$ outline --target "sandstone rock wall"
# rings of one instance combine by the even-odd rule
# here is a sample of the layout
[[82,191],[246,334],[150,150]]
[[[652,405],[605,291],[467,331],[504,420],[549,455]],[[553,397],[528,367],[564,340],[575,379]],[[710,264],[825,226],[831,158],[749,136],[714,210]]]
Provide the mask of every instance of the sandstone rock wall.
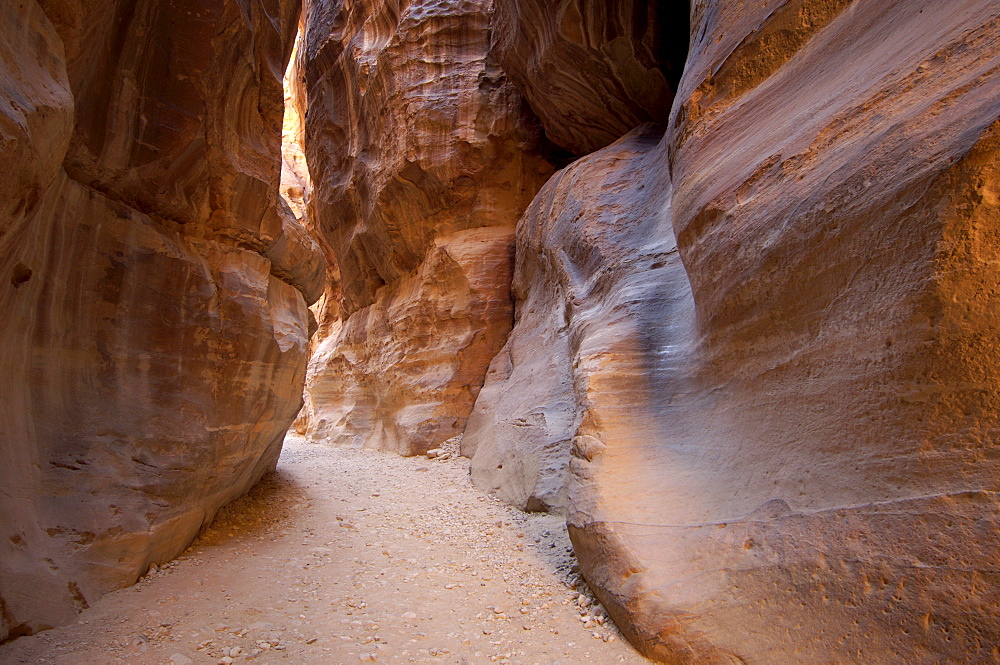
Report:
[[509,330],[513,310],[508,292],[512,265],[512,228],[482,227],[440,237],[416,274],[398,281],[393,289],[381,289],[377,302],[351,315],[333,335],[319,342],[312,363],[309,398],[316,411],[310,424],[313,432],[334,432],[337,443],[377,447],[406,455],[422,453],[461,432],[466,416],[471,410],[491,357],[502,345]]
[[[475,483],[523,509],[564,511],[572,440],[587,429],[596,429],[594,442],[607,430],[618,429],[620,436],[641,440],[651,424],[641,409],[657,388],[665,344],[678,357],[682,337],[692,322],[685,318],[691,303],[670,225],[669,206],[670,189],[664,156],[658,147],[662,129],[644,125],[608,147],[584,158],[554,175],[538,195],[518,225],[514,287],[517,298],[517,321],[504,349],[495,359],[462,440],[463,454],[472,457],[472,476]],[[604,411],[598,418],[590,402],[619,400],[618,410],[637,409],[630,418]]]
[[[776,3],[705,0],[692,4],[692,49],[666,138],[656,149],[629,147],[635,136],[576,163],[543,191],[518,227],[518,243],[545,258],[518,257],[518,322],[483,391],[466,436],[477,481],[518,504],[558,484],[542,473],[572,439],[566,503],[570,530],[584,574],[630,639],[648,656],[670,663],[987,662],[999,637],[995,552],[1000,541],[996,484],[998,331],[994,287],[998,199],[1000,8],[984,0],[937,3],[926,0],[791,1]],[[612,215],[640,227],[651,203],[667,189],[673,180],[670,209],[679,252],[643,270],[644,245],[624,253],[592,239]],[[563,359],[531,398],[508,389],[525,386],[547,357],[567,358],[573,389],[568,392]],[[552,426],[544,419],[572,394],[577,419]],[[636,236],[666,242],[668,231],[650,227]],[[657,183],[628,173],[659,169]]]
[[182,11],[160,0],[96,3],[79,0],[28,0],[0,8],[0,150],[6,171],[0,187],[0,306],[5,314],[0,334],[0,421],[0,620],[0,640],[66,621],[105,591],[132,583],[150,564],[176,556],[223,504],[245,491],[275,463],[284,432],[298,408],[305,371],[309,304],[323,291],[324,262],[315,245],[277,203],[282,102],[281,77],[296,24],[299,3],[273,0],[201,1]]
[[301,225],[312,228],[311,217],[308,212],[308,200],[312,185],[305,154],[305,119],[308,103],[304,82],[304,70],[299,62],[305,26],[304,12],[301,13],[295,44],[284,76],[284,110],[282,130],[281,195]]
[[549,140],[576,155],[583,155],[606,146],[640,124],[651,121],[665,124],[686,54],[688,38],[688,3],[651,0],[497,0],[493,24],[493,54],[525,95],[542,122]]
[[537,149],[540,131],[515,89],[489,56],[489,2],[481,0],[430,1],[348,0],[310,2],[303,59],[308,96],[307,157],[315,188],[310,198],[316,225],[330,249],[336,267],[320,317],[320,345],[309,376],[308,431],[312,437],[391,448],[405,454],[420,453],[461,432],[487,368],[513,323],[509,292],[514,223],[553,169]]

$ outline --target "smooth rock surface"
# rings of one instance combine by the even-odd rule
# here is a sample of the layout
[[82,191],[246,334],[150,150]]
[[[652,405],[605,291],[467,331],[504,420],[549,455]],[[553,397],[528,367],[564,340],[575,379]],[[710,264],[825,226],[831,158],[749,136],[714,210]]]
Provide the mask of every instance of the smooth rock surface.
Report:
[[573,164],[544,187],[518,227],[516,328],[493,366],[462,440],[477,484],[522,507],[560,508],[560,490],[581,570],[622,630],[646,655],[667,663],[991,662],[1000,633],[995,611],[1000,585],[994,554],[1000,544],[996,462],[1000,332],[995,291],[1000,215],[1000,105],[1000,8],[982,0],[943,4],[917,0],[793,1],[777,5],[720,0],[694,3],[693,47],[667,136],[658,146],[636,134]]
[[[666,141],[673,178],[672,218],[693,298],[689,312],[664,311],[660,321],[633,321],[654,343],[621,361],[600,352],[581,360],[591,401],[574,443],[567,519],[583,572],[622,629],[649,656],[667,663],[986,663],[996,659],[1000,505],[996,496],[1000,328],[996,313],[1000,156],[1000,7],[984,0],[943,3],[919,0],[800,1],[781,4],[720,1],[695,3],[692,50]],[[690,322],[690,343],[651,334]]]
[[[624,428],[623,436],[641,431],[643,420],[594,423],[588,404],[610,387],[640,401],[649,398],[660,357],[643,353],[677,336],[679,301],[689,306],[683,286],[686,282],[671,232],[668,206],[670,191],[659,141],[662,131],[646,125],[605,149],[581,159],[555,175],[540,192],[518,225],[514,288],[518,320],[503,350],[496,356],[463,437],[462,453],[472,458],[472,476],[477,485],[526,510],[564,511],[572,440],[584,428]],[[602,372],[616,375],[614,379],[603,378]]]
[[576,155],[584,155],[606,146],[640,124],[653,121],[665,124],[687,52],[689,15],[688,2],[643,0],[497,0],[493,24],[493,55],[519,87],[542,122],[549,140]]
[[322,292],[324,265],[315,245],[278,203],[283,64],[290,53],[298,2],[202,0],[181,13],[172,3],[156,1],[95,3],[69,0],[6,3],[0,11],[0,154],[6,167],[0,190],[0,309],[0,362],[6,377],[0,384],[0,579],[0,641],[68,621],[106,591],[132,583],[152,563],[167,561],[183,549],[220,506],[246,491],[275,463],[284,433],[298,408],[305,371],[308,322],[307,304]]
[[315,225],[329,249],[334,263],[319,316],[320,343],[309,377],[308,422],[299,427],[311,437],[384,447],[408,454],[421,454],[461,431],[492,357],[500,349],[513,321],[509,293],[514,223],[553,169],[538,151],[540,128],[511,83],[488,57],[490,3],[484,0],[394,2],[393,0],[310,3],[303,59],[309,111],[306,124],[307,158],[314,185],[310,200]]

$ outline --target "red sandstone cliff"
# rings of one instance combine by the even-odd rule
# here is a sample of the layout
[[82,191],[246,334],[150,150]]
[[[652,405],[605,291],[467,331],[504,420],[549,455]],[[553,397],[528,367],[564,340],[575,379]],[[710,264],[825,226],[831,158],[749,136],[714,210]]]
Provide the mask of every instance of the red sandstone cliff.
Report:
[[[476,481],[517,503],[554,497],[564,468],[568,521],[582,570],[620,626],[644,654],[669,663],[987,662],[1000,635],[995,609],[998,589],[993,553],[1000,544],[995,483],[998,410],[995,227],[999,222],[1000,8],[984,0],[944,3],[916,0],[742,2],[720,0],[693,4],[692,45],[666,137],[657,147],[631,136],[574,164],[548,184],[518,225],[518,321],[482,392],[466,435]],[[678,250],[670,251],[671,232],[657,216],[670,216]]]
[[578,156],[604,147],[644,122],[667,123],[675,85],[683,67],[688,39],[688,11],[686,2],[668,2],[609,0],[495,0],[492,24],[493,56],[516,83],[543,124],[548,139]]
[[[51,0],[9,6],[0,25],[0,147],[10,174],[0,184],[2,346],[0,509],[0,639],[67,619],[90,599],[177,552],[222,503],[248,488],[271,465],[300,397],[312,303],[323,293],[304,424],[313,438],[418,454],[461,432],[476,484],[523,508],[565,511],[582,571],[625,634],[649,657],[668,663],[989,662],[999,638],[995,552],[1000,544],[995,477],[998,422],[997,228],[1000,224],[1000,9],[990,0],[699,0],[683,3],[504,0],[318,0],[308,3],[294,106],[309,115],[301,133],[313,185],[292,158],[285,187],[323,245],[322,251],[278,199],[282,72],[297,16],[293,2],[205,2],[181,16],[157,0],[101,4]],[[552,176],[549,142],[583,157]]]
[[489,55],[489,3],[484,0],[444,2],[346,1],[309,3],[303,61],[308,97],[306,151],[314,186],[311,198],[316,228],[330,247],[336,269],[320,319],[320,337],[308,380],[308,432],[315,438],[395,450],[404,454],[422,453],[461,432],[493,355],[502,347],[513,320],[510,293],[514,223],[553,168],[539,152],[539,129],[513,86]]
[[305,371],[310,303],[322,293],[324,264],[314,243],[277,200],[282,103],[281,79],[299,12],[298,2],[271,0],[202,0],[179,12],[175,4],[153,0],[96,3],[71,0],[27,0],[0,8],[0,153],[6,174],[0,181],[0,302],[5,318],[0,333],[0,421],[0,640],[63,622],[103,592],[131,583],[153,562],[164,562],[179,553],[223,504],[249,489],[275,462],[284,432],[298,408]]

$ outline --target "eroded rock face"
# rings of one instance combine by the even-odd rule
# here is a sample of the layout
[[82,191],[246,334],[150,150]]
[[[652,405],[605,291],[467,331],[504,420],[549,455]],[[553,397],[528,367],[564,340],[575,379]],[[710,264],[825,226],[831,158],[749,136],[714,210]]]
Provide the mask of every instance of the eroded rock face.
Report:
[[493,54],[521,89],[543,124],[549,140],[579,156],[606,146],[640,124],[652,121],[666,124],[675,88],[684,63],[688,39],[688,2],[648,0],[496,0]]
[[311,189],[311,180],[305,154],[305,130],[304,123],[307,106],[303,67],[299,66],[298,59],[304,34],[304,11],[299,22],[295,45],[284,78],[284,109],[282,135],[281,195],[302,226],[309,225],[308,200]]
[[[572,165],[545,187],[518,227],[516,327],[494,364],[463,439],[477,483],[519,505],[558,506],[559,470],[569,455],[566,507],[570,532],[585,576],[628,637],[649,657],[668,663],[931,662],[988,660],[999,637],[995,556],[1000,537],[995,480],[1000,336],[995,299],[1000,141],[997,103],[1000,12],[993,3],[871,0],[755,3],[722,0],[694,3],[693,47],[667,136],[657,147],[633,135]],[[656,211],[672,216],[679,254],[671,251],[672,235]]]
[[[1000,141],[997,103],[1000,13],[994,2],[790,2],[778,7],[721,0],[696,4],[692,51],[667,139],[672,172],[674,227],[692,291],[693,345],[676,347],[671,339],[658,340],[641,357],[651,359],[649,392],[619,380],[614,358],[599,356],[587,381],[593,401],[574,442],[568,521],[585,576],[636,645],[652,657],[671,663],[927,662],[989,660],[999,637],[995,552],[1000,543],[996,481],[1000,330],[995,299]],[[673,313],[648,326],[655,330],[673,321]]]
[[4,425],[0,444],[0,640],[66,621],[105,591],[132,583],[150,564],[176,556],[223,504],[247,490],[276,462],[283,434],[298,408],[305,371],[308,319],[307,305],[323,291],[324,262],[315,245],[277,203],[282,100],[281,75],[295,27],[298,3],[261,0],[241,2],[201,1],[186,13],[158,0],[101,3],[49,0],[11,3],[1,12],[0,154],[6,166],[0,215],[0,302],[6,321],[0,333],[0,411]]
[[395,0],[310,3],[304,59],[308,91],[307,156],[314,184],[311,202],[316,224],[333,254],[339,281],[329,285],[319,328],[325,339],[310,372],[309,434],[343,443],[365,443],[416,455],[461,432],[488,365],[513,323],[509,293],[514,223],[553,168],[537,151],[540,131],[517,92],[489,56],[489,2],[482,0],[397,2]]
[[423,453],[460,432],[471,409],[492,356],[502,346],[512,319],[512,305],[509,294],[512,264],[512,228],[483,227],[440,237],[416,274],[400,280],[393,289],[382,289],[376,302],[349,317],[335,335],[320,341],[310,368],[309,382],[314,436],[335,436],[337,443],[375,447],[409,455]]
[[598,399],[650,400],[660,357],[651,351],[668,340],[677,347],[680,301],[687,305],[686,281],[673,238],[669,215],[669,184],[664,157],[658,146],[662,131],[645,125],[607,148],[578,161],[552,177],[533,202],[518,225],[514,289],[517,300],[517,322],[503,350],[495,358],[462,440],[463,454],[472,457],[472,476],[477,485],[526,510],[564,510],[572,439],[587,428],[624,430],[623,435],[638,437],[645,420],[610,420],[606,413],[598,425],[589,403]]

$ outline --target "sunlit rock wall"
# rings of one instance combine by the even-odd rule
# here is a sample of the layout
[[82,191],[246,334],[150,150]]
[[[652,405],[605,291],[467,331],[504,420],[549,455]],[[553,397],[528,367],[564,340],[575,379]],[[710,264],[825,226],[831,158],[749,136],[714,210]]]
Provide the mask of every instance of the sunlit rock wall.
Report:
[[392,449],[404,454],[420,453],[461,432],[489,364],[512,325],[512,304],[509,295],[514,223],[553,169],[538,151],[540,130],[511,83],[488,56],[490,11],[488,0],[343,1],[318,0],[309,4],[304,60],[308,97],[307,158],[314,185],[309,205],[316,212],[314,221],[333,255],[338,281],[331,281],[320,317],[320,346],[309,373],[308,433],[312,438]]
[[[554,483],[539,473],[561,448],[547,443],[572,439],[566,495],[567,519],[583,572],[627,636],[647,655],[667,663],[885,663],[990,662],[1000,637],[996,557],[1000,536],[996,477],[1000,374],[996,255],[1000,205],[1000,7],[986,0],[887,0],[756,2],[701,0],[692,6],[692,48],[666,137],[657,147],[618,158],[619,181],[600,166],[634,138],[578,161],[539,196],[518,228],[518,243],[545,256],[591,257],[536,267],[519,254],[516,272],[517,326],[481,394],[466,437],[476,436],[473,478],[516,503]],[[667,243],[667,229],[651,226],[624,259],[615,249],[588,250],[607,208],[629,229],[668,188],[673,180],[669,211],[680,252],[629,273],[628,262],[639,266],[653,238]],[[571,359],[566,375],[538,386],[537,400],[510,392],[547,357]],[[484,452],[484,441],[526,425],[539,431],[534,439]],[[574,423],[554,422],[571,393],[576,403]],[[556,296],[547,294],[564,283],[585,285]],[[573,221],[573,232],[540,234]]]
[[67,621],[104,592],[133,582],[151,564],[176,556],[223,504],[247,490],[275,463],[284,432],[299,407],[305,371],[309,304],[322,293],[324,262],[315,245],[278,203],[282,101],[281,79],[299,12],[298,2],[199,0],[183,10],[160,0],[97,3],[68,0],[26,0],[0,8],[0,151],[6,171],[0,183],[0,304],[5,316],[0,333],[0,421],[0,640]]
[[298,63],[304,31],[304,11],[301,16],[295,43],[284,78],[284,110],[282,130],[281,159],[281,195],[299,222],[304,226],[309,226],[311,218],[308,212],[308,202],[311,189],[311,179],[305,157],[305,129],[304,124],[307,108],[307,101],[304,80],[304,70]]

